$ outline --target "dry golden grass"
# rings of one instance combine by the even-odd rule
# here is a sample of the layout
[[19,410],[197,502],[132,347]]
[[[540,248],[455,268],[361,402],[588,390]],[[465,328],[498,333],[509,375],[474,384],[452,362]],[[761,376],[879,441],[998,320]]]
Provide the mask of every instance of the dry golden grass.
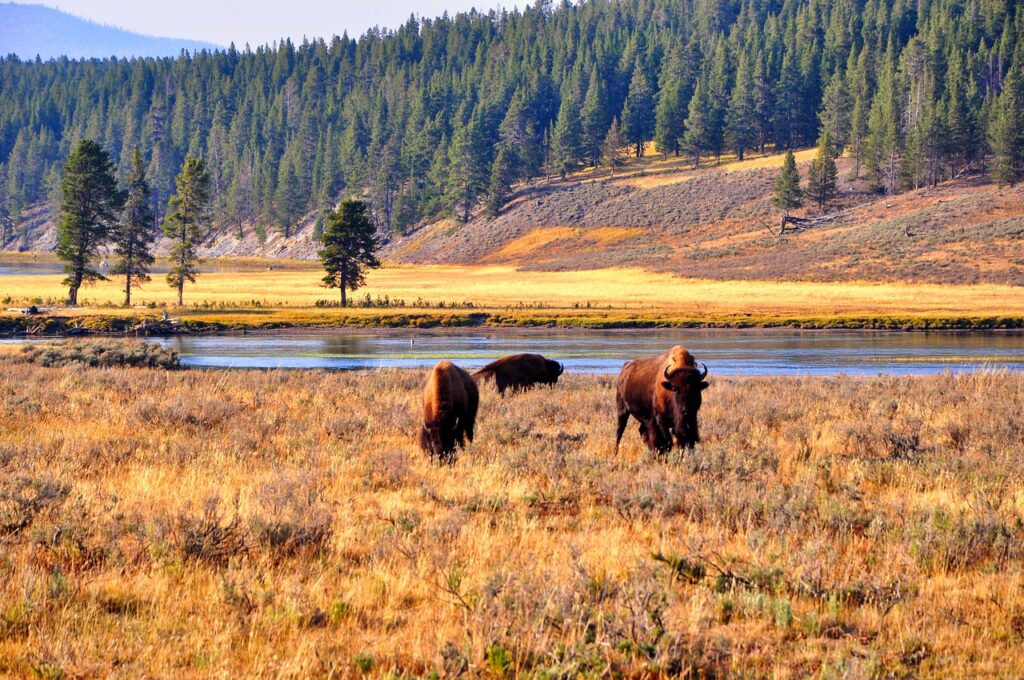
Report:
[[[428,266],[390,266],[367,273],[367,286],[352,296],[404,300],[407,307],[419,300],[430,305],[471,302],[477,309],[494,310],[539,307],[582,315],[612,308],[626,317],[650,313],[675,315],[701,323],[750,318],[761,322],[802,317],[833,318],[864,316],[914,318],[940,318],[997,315],[1024,316],[1024,288],[993,284],[971,285],[717,281],[688,279],[636,269],[612,269],[558,272],[521,271],[509,266],[432,265]],[[337,291],[321,287],[319,270],[311,269],[200,274],[197,284],[186,289],[186,303],[205,307],[246,309],[254,306],[295,308],[282,313],[290,322],[301,323],[303,318],[329,320],[328,315],[308,309],[318,300],[336,300]],[[10,306],[41,302],[59,303],[66,291],[56,276],[14,276],[1,279],[0,299]],[[105,282],[82,290],[80,297],[86,306],[118,305],[122,297],[116,282]],[[141,304],[174,305],[174,290],[155,280],[132,295]],[[116,310],[92,308],[75,313],[113,315]],[[588,302],[593,312],[583,311]]]
[[[724,155],[717,162],[713,159],[703,159],[701,168],[694,170],[689,159],[675,157],[643,163],[642,174],[625,176],[620,180],[616,180],[617,184],[643,189],[652,189],[688,181],[708,171],[727,172],[743,172],[766,169],[776,169],[781,167],[784,155],[780,153],[759,154],[750,155],[740,162],[734,155]],[[795,151],[794,156],[798,164],[812,161],[817,151],[812,148]]]
[[0,674],[48,677],[288,677],[428,674],[547,677],[676,675],[805,677],[998,676],[1024,664],[1024,497],[1018,473],[1024,463],[1024,376],[999,375],[926,378],[714,379],[702,412],[704,444],[660,463],[647,456],[632,425],[619,454],[613,453],[612,387],[608,378],[567,376],[558,387],[501,399],[485,389],[477,439],[453,467],[435,468],[414,446],[422,372],[237,372],[58,369],[8,363],[0,380]]

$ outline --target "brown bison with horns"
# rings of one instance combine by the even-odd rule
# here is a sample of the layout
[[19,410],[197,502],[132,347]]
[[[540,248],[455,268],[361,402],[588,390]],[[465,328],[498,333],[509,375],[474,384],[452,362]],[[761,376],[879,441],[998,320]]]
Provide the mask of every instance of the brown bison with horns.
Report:
[[488,364],[474,373],[474,377],[483,381],[493,378],[499,394],[503,396],[506,389],[519,390],[527,389],[537,384],[555,385],[564,370],[564,366],[558,362],[546,358],[538,354],[523,353],[503,357]]
[[448,361],[441,361],[431,372],[424,390],[423,403],[423,423],[420,435],[420,445],[424,452],[442,462],[454,462],[456,444],[464,448],[466,439],[473,441],[475,421],[479,403],[479,391],[473,379],[466,371]]
[[692,448],[699,440],[697,415],[702,401],[701,392],[708,387],[706,365],[702,370],[697,368],[694,358],[684,346],[677,346],[658,356],[638,359],[625,364],[616,383],[617,428],[616,449],[631,415],[640,422],[639,431],[649,449],[658,453],[665,453],[673,447],[673,438],[678,446]]

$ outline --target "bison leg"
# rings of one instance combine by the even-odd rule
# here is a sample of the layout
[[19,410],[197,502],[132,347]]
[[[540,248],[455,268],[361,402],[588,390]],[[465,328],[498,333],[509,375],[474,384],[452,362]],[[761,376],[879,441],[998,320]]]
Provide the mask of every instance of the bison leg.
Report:
[[615,445],[616,452],[618,450],[622,436],[627,426],[630,415],[628,409],[622,401],[617,398],[617,425]]

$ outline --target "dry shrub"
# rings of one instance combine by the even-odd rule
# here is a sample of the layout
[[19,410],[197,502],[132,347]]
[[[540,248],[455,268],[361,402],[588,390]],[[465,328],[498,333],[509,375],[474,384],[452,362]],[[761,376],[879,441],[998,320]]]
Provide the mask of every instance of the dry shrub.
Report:
[[315,555],[327,551],[333,534],[334,513],[324,497],[323,481],[308,473],[278,473],[258,488],[253,498],[254,510],[248,521],[254,542],[275,559],[307,554]]
[[101,368],[122,367],[133,367],[175,369],[182,367],[176,351],[153,343],[110,340],[68,340],[55,343],[28,343],[22,349],[21,358],[25,361],[48,367],[58,367],[75,365]]
[[201,514],[196,515],[183,511],[172,517],[158,517],[153,532],[157,540],[169,545],[183,561],[198,561],[220,567],[225,566],[234,558],[239,558],[248,554],[247,540],[248,533],[244,523],[238,513],[237,504],[231,519],[221,508],[222,502],[218,496],[211,496],[205,501]]
[[52,479],[21,475],[0,478],[0,533],[7,534],[17,533],[27,528],[40,513],[62,502],[69,493],[69,487]]
[[364,484],[368,490],[391,490],[398,489],[406,485],[410,477],[411,471],[409,454],[402,450],[388,450],[378,453],[371,453],[365,465]]

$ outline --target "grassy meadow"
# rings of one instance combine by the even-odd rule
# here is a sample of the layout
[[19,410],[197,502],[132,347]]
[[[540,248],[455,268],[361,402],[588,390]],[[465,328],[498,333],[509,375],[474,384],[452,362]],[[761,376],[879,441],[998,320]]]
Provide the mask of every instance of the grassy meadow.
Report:
[[[669,325],[775,325],[785,323],[864,326],[892,324],[951,326],[981,320],[981,325],[1019,324],[1024,317],[1024,288],[996,284],[968,285],[720,281],[688,279],[636,269],[611,269],[561,272],[522,271],[510,266],[469,266],[453,265],[391,266],[368,272],[366,286],[350,296],[357,307],[349,310],[316,307],[318,300],[335,304],[339,292],[321,286],[319,269],[294,263],[286,268],[203,273],[185,292],[186,307],[174,313],[192,321],[231,327],[264,326],[397,325],[491,323],[497,325],[538,324],[611,326],[638,323]],[[0,299],[6,308],[36,304],[60,304],[66,294],[59,275],[0,277]],[[81,289],[82,309],[57,314],[104,318],[157,316],[156,309],[118,309],[123,298],[118,281],[112,280]],[[174,291],[155,275],[154,280],[132,294],[134,303],[159,307],[174,305]],[[17,317],[8,311],[6,320],[12,324]]]
[[485,388],[476,440],[452,467],[434,467],[415,447],[423,371],[353,373],[51,368],[22,363],[8,351],[0,381],[0,674],[43,677],[547,677],[770,676],[774,677],[1001,676],[1024,666],[1024,489],[1024,375],[991,374],[921,378],[713,379],[701,415],[704,443],[691,452],[652,461],[631,424],[620,453],[613,452],[613,391],[611,378],[569,375],[556,387],[501,399]]

